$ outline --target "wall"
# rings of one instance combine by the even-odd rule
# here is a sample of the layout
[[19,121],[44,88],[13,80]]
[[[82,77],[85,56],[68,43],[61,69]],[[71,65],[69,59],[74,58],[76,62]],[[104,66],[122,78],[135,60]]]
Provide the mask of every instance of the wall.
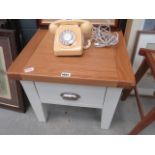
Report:
[[136,39],[137,33],[138,30],[142,30],[144,26],[145,20],[143,19],[129,19],[127,22],[125,33],[125,38],[127,47],[130,57],[132,57],[132,52],[133,54]]
[[18,21],[17,19],[17,24],[20,31],[20,37],[19,35],[21,42],[21,46],[24,47],[32,37],[35,33],[37,30],[37,23],[35,19],[19,19]]
[[148,31],[149,30],[155,30],[155,19],[146,19],[144,24],[144,28],[143,29]]
[[133,53],[135,49],[134,50],[137,35],[137,31],[142,30],[148,31],[153,30],[155,30],[155,19],[145,19],[147,20],[143,19],[128,19],[127,21],[125,33],[125,38],[127,46],[127,47],[130,57],[132,57],[132,53]]

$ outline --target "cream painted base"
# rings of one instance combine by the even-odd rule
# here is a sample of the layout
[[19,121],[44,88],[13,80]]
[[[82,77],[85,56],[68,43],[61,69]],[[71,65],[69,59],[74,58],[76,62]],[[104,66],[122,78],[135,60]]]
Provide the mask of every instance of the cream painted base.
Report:
[[[109,128],[119,100],[122,90],[121,88],[113,88],[107,87],[109,88],[103,87],[92,86],[76,85],[69,84],[47,83],[40,82],[26,81],[20,81],[27,96],[36,115],[39,121],[41,121],[45,122],[47,118],[48,113],[44,103],[42,102],[44,101],[48,101],[45,103],[49,102],[50,104],[54,104],[74,106],[85,107],[94,108],[98,108],[102,110],[101,123],[101,128],[105,129]],[[60,97],[60,90],[64,92],[67,87],[68,89],[66,90],[74,91],[80,95],[81,99],[80,99],[76,101],[63,101]],[[52,88],[54,90],[51,92]]]

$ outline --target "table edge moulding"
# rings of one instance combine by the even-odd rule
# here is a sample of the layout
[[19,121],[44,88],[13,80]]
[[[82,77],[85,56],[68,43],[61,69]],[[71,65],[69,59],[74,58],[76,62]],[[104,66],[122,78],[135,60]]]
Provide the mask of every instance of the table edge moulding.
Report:
[[[21,53],[13,63],[8,70],[8,75],[12,78],[18,80],[30,80],[46,82],[57,82],[62,83],[81,84],[92,85],[105,86],[118,87],[129,88],[135,86],[135,80],[130,61],[125,44],[122,32],[119,32],[119,43],[114,47],[98,48],[92,47],[85,52],[83,56],[74,58],[65,58],[55,57],[52,52],[52,37],[51,40],[51,45],[46,45],[45,48],[51,48],[51,60],[50,65],[52,64],[54,65],[60,61],[65,64],[67,61],[71,64],[75,61],[77,66],[74,67],[80,67],[82,71],[77,74],[75,71],[76,77],[73,72],[72,77],[68,78],[63,78],[59,75],[56,74],[55,70],[53,74],[47,73],[46,72],[46,76],[43,71],[38,72],[40,71],[28,73],[24,73],[24,68],[34,64],[29,64],[29,60],[35,56],[37,57],[37,54],[34,52],[40,52],[40,53],[40,57],[42,53],[38,50],[40,45],[40,48],[44,48],[43,42],[44,43],[47,41],[46,36],[49,36],[48,31],[49,30],[39,29],[28,44],[26,46]],[[106,60],[99,60],[100,56],[102,58],[108,58],[109,61],[112,57],[114,62],[111,61],[112,65]],[[89,66],[89,63],[90,65],[89,71],[84,69]],[[86,63],[83,61],[91,61],[95,61]],[[70,67],[72,71],[75,68]],[[105,72],[102,68],[106,69]],[[108,67],[113,66],[110,68],[105,68]],[[111,53],[112,54],[108,54],[108,52]],[[79,65],[77,65],[78,60]],[[63,69],[62,65],[60,66]],[[92,70],[91,72],[91,68],[93,68]],[[46,55],[46,49],[45,52]],[[42,66],[37,66],[40,67]],[[89,75],[90,72],[90,77]]]

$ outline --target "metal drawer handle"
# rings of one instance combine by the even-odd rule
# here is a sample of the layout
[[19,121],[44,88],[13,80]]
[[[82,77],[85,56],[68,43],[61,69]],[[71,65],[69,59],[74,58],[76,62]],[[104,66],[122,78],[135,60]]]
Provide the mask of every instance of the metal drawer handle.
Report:
[[68,100],[78,100],[80,97],[81,96],[75,93],[65,92],[63,93],[60,94],[60,95],[63,99]]

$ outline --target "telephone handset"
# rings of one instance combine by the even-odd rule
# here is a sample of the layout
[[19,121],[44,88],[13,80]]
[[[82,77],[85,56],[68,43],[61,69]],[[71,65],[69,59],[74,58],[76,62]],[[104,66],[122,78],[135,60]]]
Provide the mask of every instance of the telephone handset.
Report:
[[[73,56],[82,55],[83,53],[83,49],[86,49],[90,47],[91,46],[90,37],[91,37],[92,25],[89,21],[83,20],[57,20],[49,25],[49,30],[54,36],[55,34],[54,41],[54,54],[57,56]],[[88,42],[86,46],[85,44],[86,40]]]

